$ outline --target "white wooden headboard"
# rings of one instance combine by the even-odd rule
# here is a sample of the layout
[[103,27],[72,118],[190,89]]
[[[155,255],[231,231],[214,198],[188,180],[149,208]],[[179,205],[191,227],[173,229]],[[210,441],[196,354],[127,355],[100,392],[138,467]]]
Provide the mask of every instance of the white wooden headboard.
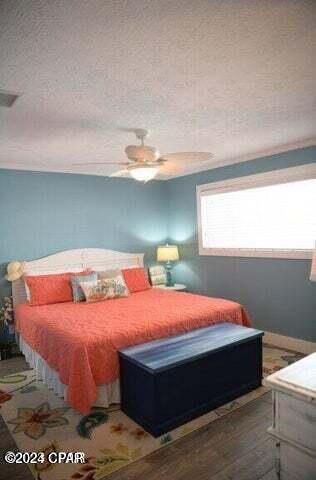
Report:
[[[77,272],[89,268],[97,271],[110,269],[121,268],[143,267],[143,262],[144,254],[128,253],[104,249],[94,248],[85,248],[83,249],[77,249],[60,252],[37,260],[26,262],[24,270],[25,274],[35,275],[59,273],[64,272]],[[23,278],[12,282],[12,294],[14,307],[26,301],[26,294]]]

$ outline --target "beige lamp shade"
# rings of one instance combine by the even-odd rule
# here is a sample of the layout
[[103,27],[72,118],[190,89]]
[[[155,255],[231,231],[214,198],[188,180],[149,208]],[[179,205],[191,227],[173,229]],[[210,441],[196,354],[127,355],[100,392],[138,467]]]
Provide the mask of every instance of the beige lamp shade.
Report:
[[179,256],[178,247],[175,245],[168,245],[160,246],[157,249],[157,261],[164,262],[173,261],[177,261],[179,260]]
[[315,249],[313,254],[311,270],[310,276],[310,280],[316,282],[316,249]]

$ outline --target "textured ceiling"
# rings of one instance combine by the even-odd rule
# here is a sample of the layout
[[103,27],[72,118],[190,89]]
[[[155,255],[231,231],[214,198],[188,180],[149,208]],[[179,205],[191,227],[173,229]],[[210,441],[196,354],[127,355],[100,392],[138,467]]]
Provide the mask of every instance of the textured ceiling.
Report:
[[125,161],[124,148],[128,143],[134,143],[134,136],[124,129],[139,127],[149,128],[152,132],[149,143],[158,147],[162,153],[182,151],[213,151],[214,159],[202,165],[183,162],[187,173],[315,143],[316,131],[316,0],[88,0],[0,0],[0,89],[22,93],[13,108],[0,108],[0,167],[85,173],[107,175],[116,170],[115,166],[73,167],[72,163]]

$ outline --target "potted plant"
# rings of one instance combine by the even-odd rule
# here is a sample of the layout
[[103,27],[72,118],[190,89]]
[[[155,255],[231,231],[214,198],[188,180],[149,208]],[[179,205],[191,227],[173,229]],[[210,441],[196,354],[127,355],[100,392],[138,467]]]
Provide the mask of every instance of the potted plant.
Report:
[[12,346],[15,344],[14,339],[14,323],[13,304],[12,297],[4,297],[3,304],[0,310],[0,361],[11,357]]

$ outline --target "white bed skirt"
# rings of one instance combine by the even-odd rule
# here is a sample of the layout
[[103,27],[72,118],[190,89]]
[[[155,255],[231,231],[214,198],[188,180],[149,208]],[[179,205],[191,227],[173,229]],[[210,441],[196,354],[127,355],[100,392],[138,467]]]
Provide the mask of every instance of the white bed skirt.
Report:
[[[21,335],[19,335],[18,340],[19,348],[24,355],[27,362],[35,371],[38,379],[42,381],[60,397],[64,399],[66,403],[68,386],[60,382],[58,372],[49,367],[43,358],[37,353],[26,343]],[[106,385],[99,385],[97,388],[97,398],[93,406],[103,407],[107,407],[111,404],[116,403],[120,403],[120,384],[118,379],[114,382]]]

